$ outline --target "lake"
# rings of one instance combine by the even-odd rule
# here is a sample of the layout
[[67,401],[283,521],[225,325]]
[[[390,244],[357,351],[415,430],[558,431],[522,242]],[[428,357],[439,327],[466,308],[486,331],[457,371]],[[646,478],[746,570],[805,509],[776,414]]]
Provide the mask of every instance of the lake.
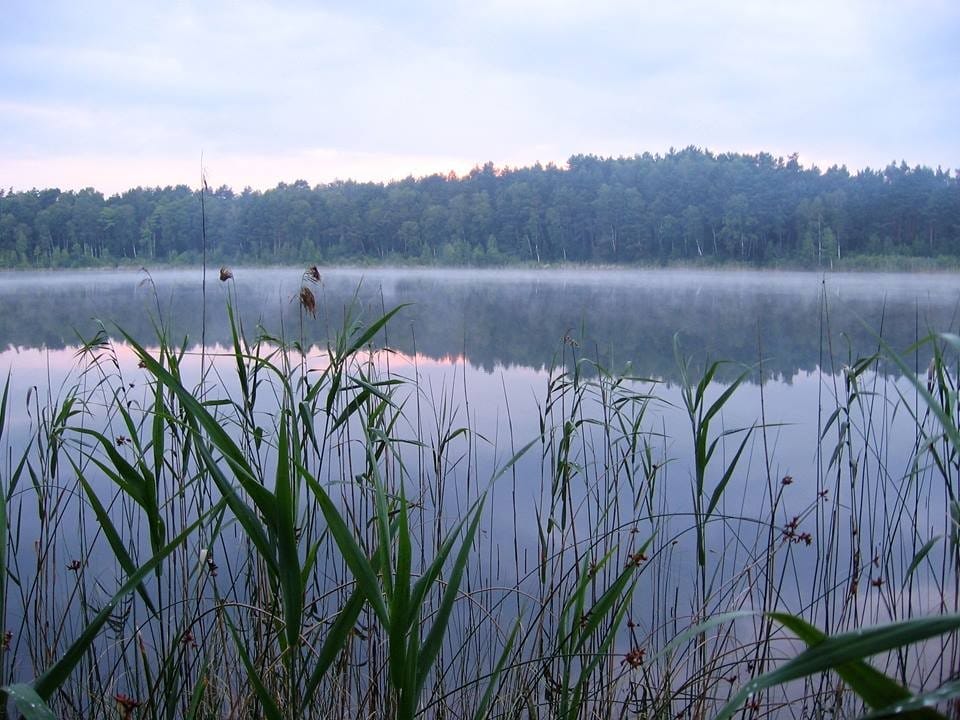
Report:
[[[153,349],[160,331],[184,352],[180,366],[187,386],[199,386],[201,377],[231,398],[239,392],[228,305],[247,339],[298,347],[302,377],[318,379],[331,364],[327,346],[343,327],[363,327],[394,307],[403,306],[372,342],[383,350],[363,355],[350,377],[366,378],[403,407],[403,419],[388,430],[402,444],[384,477],[408,477],[427,552],[519,450],[534,442],[491,486],[471,578],[486,588],[476,611],[507,619],[535,607],[561,609],[560,593],[587,563],[602,566],[597,578],[614,579],[625,559],[645,564],[629,615],[629,631],[610,646],[620,659],[633,648],[664,645],[684,627],[720,611],[775,608],[797,613],[834,631],[956,608],[955,572],[947,542],[950,495],[956,482],[956,455],[940,449],[925,406],[892,354],[925,382],[934,348],[916,343],[933,332],[957,332],[960,285],[957,276],[658,270],[390,270],[322,269],[320,283],[306,282],[300,269],[238,268],[226,283],[210,270],[204,290],[199,269],[146,272],[8,273],[0,275],[0,369],[11,371],[7,427],[3,437],[6,478],[37,429],[57,426],[54,409],[76,390],[88,401],[68,424],[101,429],[120,447],[132,432],[110,403],[122,396],[128,409],[150,404],[150,377],[121,333]],[[64,513],[80,496],[63,461],[53,472],[37,459],[34,491],[42,504],[67,487],[52,511],[62,518],[53,528],[26,491],[17,492],[18,522],[10,552],[27,574],[33,544],[54,536],[68,548],[83,536],[87,565],[95,571],[89,591],[105,597],[118,572],[94,517]],[[83,553],[62,553],[39,564],[58,568],[9,615],[28,622],[70,617],[69,636],[84,614],[61,567]],[[329,452],[338,463],[316,461],[318,479],[342,490],[341,508],[364,494],[348,481],[362,477],[367,453],[350,422]],[[953,645],[885,661],[914,685],[945,674],[958,649]],[[694,415],[717,450],[699,476],[689,402],[703,371],[718,360]],[[34,650],[50,640],[28,631],[4,678],[28,679],[45,664]],[[713,649],[741,660],[752,653],[758,625],[737,621]],[[650,664],[654,680],[629,679],[633,694],[647,682],[696,676],[705,659],[692,649],[671,668]],[[742,682],[752,674],[732,660],[711,670],[713,694],[729,675]],[[249,416],[270,437],[278,403],[276,393]],[[234,524],[219,540],[217,558],[222,565],[244,543]],[[111,511],[128,519],[129,539],[144,544],[146,532],[129,503]],[[698,686],[681,683],[671,707],[689,711]],[[733,382],[742,383],[704,427],[703,413]],[[458,609],[456,637],[469,637],[477,618]],[[341,567],[316,583],[319,597],[345,576]],[[486,657],[499,634],[476,634],[477,652]],[[89,467],[97,492],[110,493],[109,477]],[[315,314],[300,304],[301,286],[315,295]],[[250,450],[268,465],[276,458],[251,441]],[[563,613],[539,621],[555,635]],[[65,449],[87,439],[63,431]],[[771,714],[786,696],[769,698]]]
[[[316,342],[339,323],[343,307],[354,300],[363,308],[387,308],[406,302],[410,305],[390,327],[390,343],[407,354],[416,352],[434,359],[464,357],[470,366],[490,372],[510,366],[541,370],[553,363],[565,335],[577,339],[584,354],[613,369],[631,363],[637,373],[670,380],[676,375],[672,341],[677,334],[686,353],[751,365],[762,363],[770,377],[788,382],[802,372],[815,372],[833,348],[838,362],[848,353],[873,353],[878,335],[902,349],[931,330],[944,331],[957,325],[958,280],[954,275],[828,274],[773,272],[606,271],[326,270],[319,292],[323,312],[317,321],[297,326],[300,271],[244,268],[236,271],[235,284],[237,310],[250,325],[261,321],[267,330]],[[186,336],[199,343],[202,327],[200,271],[164,270],[149,275],[130,271],[57,273],[6,273],[0,276],[0,348],[68,348],[93,335],[100,319],[115,336],[114,322],[135,337],[149,342],[158,312],[174,337]],[[230,340],[224,310],[228,285],[218,282],[215,271],[209,273],[207,305],[207,342],[224,344]]]

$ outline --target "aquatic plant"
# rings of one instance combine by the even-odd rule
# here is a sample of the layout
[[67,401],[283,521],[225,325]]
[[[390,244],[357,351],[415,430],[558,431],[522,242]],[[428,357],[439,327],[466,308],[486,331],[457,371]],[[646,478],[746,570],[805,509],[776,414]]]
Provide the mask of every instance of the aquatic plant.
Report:
[[[474,430],[455,383],[439,388],[423,381],[413,357],[402,374],[381,339],[402,307],[368,317],[358,307],[324,308],[319,269],[301,275],[302,322],[328,322],[337,328],[323,348],[306,348],[301,337],[249,337],[235,308],[233,283],[223,285],[232,344],[197,358],[186,339],[174,344],[159,318],[152,345],[120,332],[121,345],[101,332],[77,351],[78,369],[62,387],[27,394],[28,441],[9,439],[10,379],[0,395],[0,440],[7,449],[0,473],[0,613],[7,631],[0,680],[11,703],[25,717],[529,717],[656,717],[769,716],[802,705],[810,716],[913,713],[926,718],[957,694],[958,613],[960,440],[953,335],[933,335],[910,352],[933,352],[932,370],[922,375],[882,341],[868,358],[847,358],[841,373],[824,372],[818,461],[806,476],[775,474],[771,437],[779,426],[765,416],[762,367],[741,369],[729,383],[717,382],[719,363],[699,365],[676,345],[681,387],[607,368],[585,357],[575,337],[563,338],[538,409],[538,435],[529,439],[508,432],[508,448]],[[753,372],[760,378],[758,418],[749,425],[726,423],[727,404]],[[888,449],[895,418],[908,418],[917,438],[910,458],[893,457]],[[682,412],[692,430],[687,440],[666,437],[658,414]],[[883,362],[899,367],[907,385],[876,371]]]

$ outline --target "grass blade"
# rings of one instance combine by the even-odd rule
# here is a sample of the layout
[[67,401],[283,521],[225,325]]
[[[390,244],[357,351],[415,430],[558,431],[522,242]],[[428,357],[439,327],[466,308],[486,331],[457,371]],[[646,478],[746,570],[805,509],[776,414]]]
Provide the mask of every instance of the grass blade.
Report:
[[135,589],[149,573],[154,571],[161,562],[184,542],[205,519],[221,509],[223,500],[202,515],[139,568],[133,575],[129,577],[114,595],[83,630],[74,642],[70,645],[57,662],[33,682],[33,687],[42,699],[47,700],[66,679],[83,656],[92,645],[97,635],[121,599]]
[[3,691],[13,700],[17,708],[26,720],[56,720],[56,716],[32,686],[27,684],[19,683],[3,687]]
[[256,695],[260,702],[267,720],[284,720],[283,715],[275,700],[267,690],[259,674],[250,659],[245,646],[241,640],[234,624],[227,613],[223,614],[235,643],[238,653],[245,668],[249,679]]
[[[717,716],[717,720],[726,720],[739,710],[747,698],[759,691],[793,680],[817,673],[837,669],[845,664],[859,661],[869,656],[897,648],[948,632],[960,629],[960,615],[948,615],[906,621],[829,637],[804,651],[784,665],[745,684],[722,709]],[[772,612],[771,617],[797,625],[792,616]],[[879,691],[886,693],[893,692],[888,686]]]

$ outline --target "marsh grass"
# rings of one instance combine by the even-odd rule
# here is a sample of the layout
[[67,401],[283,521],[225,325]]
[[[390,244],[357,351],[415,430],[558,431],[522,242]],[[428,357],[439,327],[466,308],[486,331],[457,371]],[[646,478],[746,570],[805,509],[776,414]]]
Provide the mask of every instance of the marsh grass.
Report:
[[[413,362],[401,366],[382,339],[401,307],[366,317],[356,307],[325,308],[320,273],[314,266],[301,277],[299,338],[250,336],[237,314],[231,271],[220,269],[233,344],[194,357],[186,340],[174,343],[158,317],[156,343],[148,347],[120,330],[121,344],[102,333],[78,350],[78,370],[61,388],[29,393],[30,439],[4,442],[0,612],[8,632],[0,675],[9,701],[3,711],[31,717],[267,718],[354,717],[694,718],[723,717],[849,717],[894,705],[927,718],[956,693],[958,584],[960,580],[960,439],[955,364],[960,338],[935,335],[912,350],[934,356],[923,377],[879,339],[876,353],[823,374],[817,462],[790,475],[777,472],[777,423],[768,420],[760,384],[758,417],[747,424],[727,423],[728,404],[757,370],[745,367],[730,384],[717,383],[718,363],[700,365],[676,346],[680,388],[605,368],[584,355],[577,340],[565,337],[537,407],[538,433],[516,438],[507,400],[507,439],[476,430],[465,379],[436,388]],[[324,349],[303,347],[303,322],[324,322],[334,328]],[[916,435],[909,458],[895,453],[890,435],[906,426]],[[685,416],[690,435],[670,438],[663,415]],[[10,379],[0,398],[0,434],[9,426]],[[903,372],[905,383],[886,378],[884,364]]]

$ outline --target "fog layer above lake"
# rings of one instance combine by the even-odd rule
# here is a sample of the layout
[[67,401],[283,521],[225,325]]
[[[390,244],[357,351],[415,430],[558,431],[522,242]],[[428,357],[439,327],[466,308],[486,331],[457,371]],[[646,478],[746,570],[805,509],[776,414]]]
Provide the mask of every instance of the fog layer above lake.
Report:
[[[459,356],[488,371],[505,366],[545,367],[575,353],[618,371],[630,364],[633,374],[675,379],[674,336],[678,337],[684,354],[756,366],[762,354],[765,375],[788,381],[801,371],[836,370],[846,359],[875,352],[879,336],[900,352],[931,331],[956,331],[960,279],[953,275],[860,274],[653,270],[518,270],[322,269],[322,283],[310,285],[317,298],[317,317],[303,313],[297,300],[303,269],[237,268],[231,281],[219,282],[217,269],[208,269],[206,293],[206,344],[229,344],[226,305],[231,299],[250,337],[260,331],[309,344],[321,343],[341,326],[348,307],[368,320],[400,304],[408,304],[390,325],[383,341],[400,350],[436,358]],[[158,317],[172,338],[198,345],[203,332],[202,272],[199,268],[153,272],[113,271],[58,273],[5,273],[0,276],[0,348],[70,347],[96,334],[100,320],[111,336],[117,337],[116,324],[147,345],[154,336]]]

